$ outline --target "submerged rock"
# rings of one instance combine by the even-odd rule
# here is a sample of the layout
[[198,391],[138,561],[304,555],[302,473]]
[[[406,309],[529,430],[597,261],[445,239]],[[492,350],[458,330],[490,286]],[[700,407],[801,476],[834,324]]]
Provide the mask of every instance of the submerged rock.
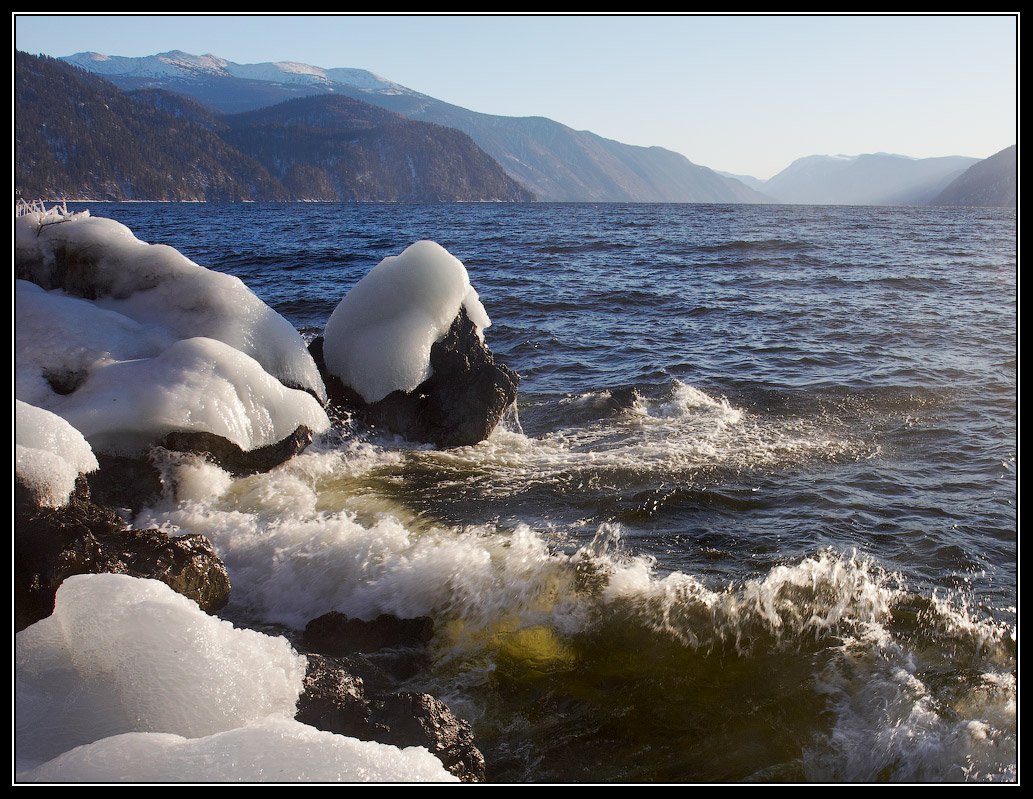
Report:
[[447,770],[465,782],[483,781],[485,776],[484,758],[474,744],[470,725],[453,714],[444,703],[427,694],[407,692],[367,696],[363,681],[349,673],[341,663],[330,658],[310,654],[303,692],[298,701],[297,720],[319,729],[364,740],[390,744],[403,748],[413,746],[425,747],[438,758]]
[[211,613],[224,606],[228,600],[230,587],[227,570],[208,539],[200,535],[189,535],[177,538],[158,530],[130,530],[116,513],[93,502],[85,478],[80,478],[67,504],[58,508],[39,507],[29,489],[16,480],[14,544],[15,554],[15,629],[19,631],[53,613],[56,590],[67,577],[78,574],[114,573],[156,579],[198,603],[201,609]]
[[336,611],[332,611],[309,622],[304,631],[303,642],[309,649],[326,655],[337,656],[361,652],[372,652],[386,648],[422,646],[428,643],[433,636],[433,620],[428,617],[402,619],[392,615],[384,614],[370,622],[352,618]]
[[308,348],[321,372],[331,402],[376,428],[381,428],[416,442],[431,443],[441,448],[472,445],[486,439],[498,424],[507,408],[515,401],[519,376],[503,364],[498,363],[479,335],[465,308],[461,306],[446,335],[430,347],[431,376],[409,392],[396,390],[376,402],[368,403],[355,391],[327,372],[322,353],[322,338],[315,339]]

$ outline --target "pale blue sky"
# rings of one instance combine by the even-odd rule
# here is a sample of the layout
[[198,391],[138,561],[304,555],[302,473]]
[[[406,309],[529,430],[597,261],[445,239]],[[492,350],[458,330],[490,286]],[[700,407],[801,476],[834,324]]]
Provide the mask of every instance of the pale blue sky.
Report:
[[113,55],[138,56],[178,49],[196,54],[211,53],[235,62],[298,61],[324,67],[361,67],[431,96],[482,112],[511,115],[541,115],[627,143],[664,146],[682,153],[696,163],[736,173],[769,177],[800,156],[821,153],[895,152],[916,157],[955,155],[986,157],[1016,141],[1018,19],[1014,16],[387,16],[33,16],[13,16],[15,48],[56,57],[89,50]]

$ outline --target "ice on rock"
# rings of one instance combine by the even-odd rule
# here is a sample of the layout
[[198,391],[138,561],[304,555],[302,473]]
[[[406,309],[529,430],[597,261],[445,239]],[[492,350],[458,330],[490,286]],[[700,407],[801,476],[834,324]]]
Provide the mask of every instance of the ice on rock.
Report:
[[52,782],[409,782],[458,782],[458,778],[446,771],[440,761],[423,748],[413,746],[403,750],[390,745],[362,741],[322,731],[291,720],[271,718],[245,727],[194,740],[163,733],[132,733],[112,737],[73,750],[29,772],[18,775],[22,780]]
[[19,480],[30,489],[42,507],[61,507],[67,503],[79,474],[97,470],[98,463],[89,444],[80,432],[58,415],[16,399],[15,417],[16,433],[16,474]]
[[137,239],[127,227],[113,220],[91,217],[88,213],[64,214],[53,208],[50,212],[34,211],[15,218],[15,251],[17,275],[48,289],[60,288],[145,325],[159,325],[175,338],[202,336],[219,340],[253,357],[264,369],[287,385],[308,389],[325,401],[325,389],[302,337],[289,323],[252,293],[238,278],[200,267],[170,246],[148,244]]
[[323,354],[328,371],[356,391],[368,402],[376,402],[396,390],[411,391],[431,375],[430,352],[432,343],[444,337],[462,305],[480,333],[491,323],[462,263],[437,243],[425,240],[414,243],[397,256],[387,257],[356,284],[337,306],[325,327]]
[[192,739],[245,726],[272,715],[292,719],[306,669],[305,659],[294,652],[286,640],[235,627],[200,611],[196,604],[159,582],[112,574],[70,576],[58,589],[54,613],[16,635],[16,757],[19,770],[31,769],[74,747],[129,732],[164,732]]
[[73,393],[57,399],[52,407],[100,450],[133,453],[172,431],[205,431],[220,435],[247,451],[281,441],[302,424],[319,433],[329,429],[329,421],[321,405],[308,393],[287,387],[263,370],[258,362],[222,342],[204,337],[177,341],[156,357],[104,364],[93,369],[86,381]]
[[16,635],[16,770],[20,781],[80,782],[363,781],[456,781],[425,748],[402,749],[319,731],[293,720],[307,664],[285,639],[239,628],[201,612],[194,603],[158,582],[111,574],[70,576],[58,590],[54,614]]
[[329,420],[318,401],[298,385],[325,400],[325,389],[300,334],[235,278],[199,267],[170,247],[142,243],[124,226],[115,221],[53,210],[34,210],[16,217],[16,272],[29,280],[16,280],[16,397],[60,415],[78,429],[95,449],[134,455],[172,432],[205,432],[220,435],[246,451],[282,441],[302,425],[319,434],[329,428]]

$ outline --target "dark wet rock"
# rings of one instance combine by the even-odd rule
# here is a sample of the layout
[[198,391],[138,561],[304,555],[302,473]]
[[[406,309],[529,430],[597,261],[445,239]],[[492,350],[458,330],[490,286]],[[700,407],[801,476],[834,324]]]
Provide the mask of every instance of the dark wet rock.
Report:
[[[241,476],[268,471],[302,452],[312,441],[313,433],[307,426],[299,426],[294,432],[280,441],[270,445],[246,451],[224,437],[207,432],[181,431],[166,434],[157,445],[159,449],[202,456],[235,476]],[[163,488],[160,470],[152,462],[150,455],[135,457],[96,453],[100,468],[88,476],[90,491],[97,502],[110,507],[127,508],[136,511],[160,498]]]
[[116,512],[92,502],[86,480],[80,477],[68,504],[58,509],[38,507],[29,490],[16,479],[15,494],[15,629],[20,630],[53,613],[56,590],[65,578],[75,574],[114,573],[159,580],[198,603],[205,612],[214,612],[226,604],[229,596],[229,578],[224,565],[209,541],[201,535],[189,535],[177,538],[161,531],[128,529]]
[[372,740],[367,736],[370,729],[370,708],[365,696],[363,679],[355,676],[333,660],[319,655],[309,654],[304,689],[298,701],[297,720],[318,729],[365,740]]
[[410,392],[395,391],[375,403],[366,403],[359,394],[327,372],[323,358],[323,341],[320,336],[308,347],[321,373],[331,401],[375,428],[381,428],[414,441],[434,444],[441,449],[475,444],[487,438],[497,425],[506,409],[515,401],[519,375],[497,361],[479,336],[464,307],[460,311],[444,338],[432,344],[430,358],[432,376]]
[[201,609],[209,613],[215,612],[229,601],[230,585],[228,572],[211,543],[205,536],[198,534],[173,537],[162,531],[153,529],[141,530],[130,529],[101,537],[100,542],[114,565],[125,564],[125,574],[159,580],[177,592],[197,602]]
[[371,702],[371,719],[378,729],[377,741],[403,747],[415,745],[424,746],[441,761],[447,770],[466,782],[484,781],[485,765],[483,756],[474,745],[473,734],[468,723],[456,717],[443,702],[427,694],[405,692],[378,697]]
[[100,468],[87,476],[90,494],[96,503],[113,508],[126,508],[137,511],[159,499],[164,489],[160,471],[149,459],[112,455],[99,452],[95,454]]
[[159,446],[172,451],[199,454],[236,476],[240,476],[268,471],[301,453],[313,440],[313,431],[303,425],[282,440],[266,446],[246,451],[224,437],[209,432],[187,431],[171,432],[161,439]]
[[369,622],[349,617],[337,611],[331,611],[309,622],[304,630],[303,643],[308,649],[325,655],[338,656],[359,652],[373,652],[386,648],[409,647],[422,647],[430,641],[434,633],[433,621],[428,617],[419,617],[411,619],[402,619],[392,615],[384,614]]
[[319,729],[364,740],[390,744],[400,747],[423,746],[438,758],[449,772],[466,782],[483,781],[485,774],[484,758],[475,746],[469,724],[456,717],[445,704],[430,695],[410,692],[381,694],[369,696],[362,679],[352,675],[341,662],[331,658],[309,654],[303,692],[298,703],[297,720]]
[[[355,653],[349,655],[333,656],[332,660],[351,675],[362,681],[367,694],[381,694],[397,690],[403,682],[425,675],[430,666],[430,661],[425,650],[405,649],[392,649],[369,654]],[[295,646],[299,651],[307,652],[304,642],[300,642]],[[309,653],[311,657],[317,653]]]

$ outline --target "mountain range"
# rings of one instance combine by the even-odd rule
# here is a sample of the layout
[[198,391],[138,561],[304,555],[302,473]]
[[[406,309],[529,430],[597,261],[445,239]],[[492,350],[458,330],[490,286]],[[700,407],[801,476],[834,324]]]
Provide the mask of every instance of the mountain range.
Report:
[[512,179],[464,133],[432,124],[412,121],[370,105],[339,96],[300,98],[246,114],[220,115],[185,97],[153,90],[127,93],[107,81],[61,61],[17,53],[15,68],[16,194],[23,198],[62,198],[236,201],[246,200],[393,201],[530,201],[534,195]]
[[1015,204],[1016,158],[994,156],[993,166],[962,156],[918,159],[884,153],[800,158],[770,180],[716,172],[664,148],[627,145],[541,117],[509,117],[483,114],[446,103],[360,69],[326,69],[293,62],[237,64],[218,57],[174,51],[136,59],[82,52],[59,60],[16,54],[16,189],[23,197],[92,197],[102,199],[308,200],[430,201],[453,200],[859,204]]
[[764,183],[764,190],[788,203],[854,205],[919,205],[932,201],[952,180],[980,159],[957,156],[918,159],[894,154],[876,153],[853,156],[814,155],[796,160],[785,169]]
[[179,51],[139,58],[128,58],[81,52],[62,60],[103,76],[123,89],[158,88],[188,96],[217,111],[228,113],[256,110],[289,99],[319,95],[342,95],[386,109],[414,121],[429,122],[464,132],[499,163],[506,173],[543,201],[656,202],[772,202],[770,198],[702,166],[696,165],[680,154],[658,147],[641,147],[624,144],[541,117],[509,117],[483,114],[446,103],[359,69],[326,69],[290,62],[239,65],[211,55],[196,56]]

